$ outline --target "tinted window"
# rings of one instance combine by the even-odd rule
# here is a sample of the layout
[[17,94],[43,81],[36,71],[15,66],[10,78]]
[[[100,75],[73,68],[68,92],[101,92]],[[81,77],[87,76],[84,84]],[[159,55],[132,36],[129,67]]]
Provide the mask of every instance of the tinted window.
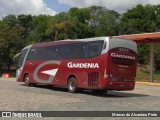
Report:
[[61,46],[61,53],[64,59],[80,59],[85,58],[86,50],[85,44],[82,43],[79,43],[75,44],[65,45]]
[[96,41],[92,42],[84,42],[80,43],[70,44],[55,46],[50,46],[35,48],[31,48],[30,52],[29,50],[29,56],[28,54],[27,60],[53,60],[70,59],[79,59],[90,58],[95,57],[101,54],[102,49],[103,45],[103,41]]
[[32,48],[31,49],[29,52],[29,54],[27,58],[27,60],[57,60],[61,59],[61,56],[60,56],[58,47],[54,46],[45,46],[47,47]]
[[101,41],[96,41],[92,42],[89,42],[86,47],[87,47],[87,58],[92,58],[97,56],[101,54],[103,46],[103,43],[105,42]]

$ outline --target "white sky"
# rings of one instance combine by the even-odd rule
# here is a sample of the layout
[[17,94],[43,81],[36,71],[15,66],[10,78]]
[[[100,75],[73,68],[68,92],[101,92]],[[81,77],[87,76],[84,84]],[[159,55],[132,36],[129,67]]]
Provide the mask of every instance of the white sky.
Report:
[[[0,18],[1,18],[7,15],[12,14],[18,15],[21,14],[27,14],[38,15],[40,14],[55,15],[57,10],[55,9],[60,9],[67,6],[74,7],[78,7],[80,8],[92,6],[92,5],[103,6],[111,10],[115,10],[118,12],[122,13],[129,9],[133,8],[134,7],[138,4],[142,4],[144,5],[148,4],[155,5],[160,4],[160,0],[0,0]],[[51,6],[52,4],[61,6],[63,7],[54,8],[50,8],[47,6]]]
[[43,0],[0,0],[0,18],[1,18],[9,14],[17,14],[15,15],[22,14],[30,14],[35,15],[44,14],[51,15],[55,15],[56,13],[55,11],[47,7],[47,6],[44,2]]
[[146,5],[147,4],[155,5],[160,4],[160,0],[58,0],[59,2],[59,3],[67,5],[74,7],[78,7],[80,8],[92,6],[92,5],[103,6],[111,10],[116,10],[116,11],[121,13],[126,11],[126,10],[130,9],[134,7],[138,4]]

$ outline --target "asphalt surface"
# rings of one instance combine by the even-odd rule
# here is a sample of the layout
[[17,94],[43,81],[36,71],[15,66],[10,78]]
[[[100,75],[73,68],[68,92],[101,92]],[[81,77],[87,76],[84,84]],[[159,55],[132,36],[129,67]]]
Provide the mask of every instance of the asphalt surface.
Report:
[[[0,111],[160,111],[160,87],[158,86],[153,86],[140,84],[136,84],[135,90],[131,91],[110,91],[106,94],[101,95],[97,94],[93,94],[91,91],[87,90],[74,94],[68,92],[67,89],[63,88],[50,87],[42,85],[41,85],[34,87],[26,87],[23,83],[19,83],[14,79],[0,79]],[[79,120],[88,119],[109,119],[107,118],[53,118],[56,119],[81,119]],[[132,120],[138,119],[136,118],[115,118],[118,119],[129,119],[127,120],[134,119]],[[157,119],[159,118],[137,118],[147,120],[153,119]],[[52,118],[42,118],[45,119],[54,119]],[[114,118],[109,118],[112,119],[116,119]]]

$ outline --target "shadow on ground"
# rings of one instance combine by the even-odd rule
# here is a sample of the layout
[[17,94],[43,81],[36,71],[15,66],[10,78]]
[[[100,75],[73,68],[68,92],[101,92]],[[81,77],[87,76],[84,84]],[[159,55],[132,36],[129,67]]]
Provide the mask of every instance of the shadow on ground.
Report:
[[[133,93],[129,93],[122,91],[107,91],[107,93],[101,92],[95,93],[97,92],[92,92],[92,90],[80,90],[76,93],[69,93],[67,89],[67,88],[60,87],[56,86],[44,85],[34,85],[36,86],[31,86],[33,87],[42,89],[46,89],[55,91],[60,92],[64,92],[70,94],[82,94],[94,96],[101,97],[105,97],[118,98],[133,97],[146,97],[150,95],[140,94]],[[27,87],[23,84],[19,84],[21,85],[25,87]],[[134,93],[134,90],[133,91]]]

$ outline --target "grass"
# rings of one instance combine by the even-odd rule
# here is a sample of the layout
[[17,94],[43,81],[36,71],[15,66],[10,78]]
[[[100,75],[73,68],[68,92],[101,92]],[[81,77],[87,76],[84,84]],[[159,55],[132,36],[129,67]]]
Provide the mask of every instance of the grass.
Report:
[[[148,71],[137,71],[137,74],[136,79],[139,81],[150,81],[150,72]],[[156,82],[160,82],[160,71],[156,71],[158,72],[154,72],[154,81]]]

